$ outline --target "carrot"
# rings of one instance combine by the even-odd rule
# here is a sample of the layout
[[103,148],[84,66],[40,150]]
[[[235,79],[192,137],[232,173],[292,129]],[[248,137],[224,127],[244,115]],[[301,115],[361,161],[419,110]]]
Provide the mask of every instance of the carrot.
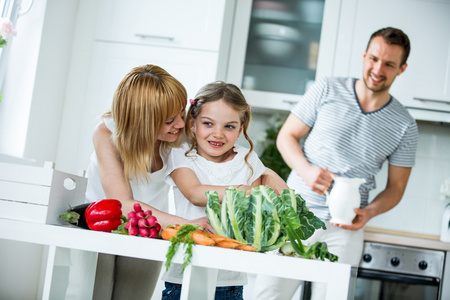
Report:
[[252,246],[244,244],[240,244],[239,246],[234,249],[249,251],[256,251],[256,248]]
[[242,244],[237,241],[233,242],[234,241],[223,240],[225,241],[218,242],[215,246],[219,247],[228,248],[234,249],[241,245]]
[[217,243],[218,243],[222,241],[237,241],[237,240],[222,236],[216,234],[208,233],[208,236],[214,240],[216,244]]
[[165,227],[164,227],[161,233],[161,237],[165,240],[169,240],[173,237],[175,237],[179,228],[179,225],[169,225]]
[[[248,251],[256,251],[256,248],[242,243],[234,239],[222,236],[216,234],[208,233],[202,230],[194,230],[190,236],[190,237],[195,244],[209,246],[214,246],[226,248],[243,250]],[[170,241],[173,237],[177,237],[178,230],[183,226],[178,225],[169,225],[163,228],[161,236],[164,240],[168,240]]]
[[208,234],[200,230],[196,230],[196,231],[192,233],[192,239],[195,243],[199,245],[212,246],[216,243],[215,242],[212,238],[208,236]]

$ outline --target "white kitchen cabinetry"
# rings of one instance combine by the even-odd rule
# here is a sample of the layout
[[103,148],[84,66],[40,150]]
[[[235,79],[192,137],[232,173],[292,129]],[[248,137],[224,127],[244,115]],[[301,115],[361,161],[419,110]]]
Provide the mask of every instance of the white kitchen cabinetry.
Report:
[[[93,152],[92,133],[95,126],[99,121],[97,117],[111,107],[114,92],[120,81],[133,67],[148,64],[158,65],[175,77],[186,87],[188,97],[192,98],[201,86],[207,83],[224,78],[224,66],[218,64],[222,55],[227,56],[228,43],[231,32],[232,14],[234,10],[235,0],[195,0],[191,1],[177,0],[135,0],[131,1],[119,0],[101,0],[96,2],[95,26],[93,36],[89,42],[92,46],[89,66],[85,73],[87,77],[86,85],[76,90],[81,96],[76,97],[77,105],[84,107],[77,114],[67,111],[63,123],[58,152],[64,157],[63,169],[72,172],[87,168],[90,154]],[[64,128],[72,128],[73,121],[81,125],[70,132]]]
[[306,89],[316,78],[331,74],[334,58],[334,49],[338,27],[338,20],[340,9],[340,1],[307,0],[285,1],[261,1],[243,0],[237,2],[234,27],[232,38],[227,76],[227,80],[241,87],[249,102],[253,107],[269,109],[290,110],[294,104],[300,100]]
[[118,0],[102,0],[100,3],[96,39],[119,42],[158,45],[172,47],[218,51],[220,46],[222,27],[224,20],[224,8],[227,0],[191,0],[187,1],[179,0],[134,0],[130,1]]
[[416,119],[433,121],[450,122],[450,37],[449,33],[450,25],[450,1],[420,0],[399,0],[395,1],[383,0],[366,0],[362,1],[352,0],[343,0],[339,27],[334,70],[332,75],[361,77],[362,69],[362,56],[371,34],[381,28],[390,26],[401,29],[409,36],[411,43],[411,50],[406,71],[397,78],[391,87],[391,94],[404,104]]

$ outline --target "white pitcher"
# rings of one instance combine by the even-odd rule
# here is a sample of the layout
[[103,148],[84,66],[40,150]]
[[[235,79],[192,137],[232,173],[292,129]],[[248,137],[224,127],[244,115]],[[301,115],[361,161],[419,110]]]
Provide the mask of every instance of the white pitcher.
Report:
[[359,191],[359,186],[367,181],[362,178],[356,178],[334,177],[334,185],[330,192],[326,192],[327,199],[327,203],[332,218],[329,222],[346,225],[351,225],[353,220],[356,215],[354,209],[360,207],[361,197]]

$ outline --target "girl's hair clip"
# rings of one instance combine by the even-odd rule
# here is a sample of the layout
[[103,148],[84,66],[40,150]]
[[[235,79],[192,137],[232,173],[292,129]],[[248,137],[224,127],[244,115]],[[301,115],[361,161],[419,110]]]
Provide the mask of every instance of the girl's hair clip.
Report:
[[196,104],[196,100],[194,99],[190,99],[189,102],[190,100],[190,105],[193,106]]

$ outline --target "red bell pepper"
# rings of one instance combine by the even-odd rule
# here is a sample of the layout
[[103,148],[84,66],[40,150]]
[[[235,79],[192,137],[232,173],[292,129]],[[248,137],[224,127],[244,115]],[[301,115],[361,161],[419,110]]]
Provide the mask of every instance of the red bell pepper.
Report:
[[121,209],[122,205],[121,202],[115,199],[104,199],[93,202],[89,205],[85,212],[86,221],[88,226],[91,230],[110,232],[117,229],[122,222],[122,213]]

